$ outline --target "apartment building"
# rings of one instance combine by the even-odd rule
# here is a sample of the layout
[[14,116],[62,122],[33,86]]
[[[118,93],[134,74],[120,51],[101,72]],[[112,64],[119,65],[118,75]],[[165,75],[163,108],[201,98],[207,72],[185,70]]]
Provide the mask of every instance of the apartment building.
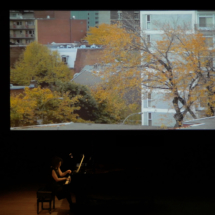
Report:
[[34,11],[32,10],[24,10],[20,11],[16,10],[11,10],[10,13],[10,44],[26,45],[34,41],[35,39],[35,24]]
[[[203,33],[203,34],[206,39],[206,43],[210,47],[214,47],[215,37],[215,11],[203,11],[191,10],[189,11],[140,11],[140,23],[141,29],[146,33],[148,42],[149,44],[162,39],[162,31],[160,27],[155,25],[155,20],[163,23],[167,21],[172,24],[177,20],[177,25],[180,25],[185,22],[190,25],[188,31],[192,33],[198,30]],[[142,99],[141,108],[143,113],[142,116],[142,125],[155,126],[160,126],[163,124],[167,126],[174,126],[175,121],[174,117],[175,111],[173,107],[172,102],[165,99],[168,92],[164,90],[160,90],[156,89],[142,95]],[[202,102],[200,102],[197,107],[192,107],[192,111],[198,116],[196,117],[202,117],[201,112],[204,108]],[[188,112],[186,120],[192,119]]]
[[82,19],[87,21],[87,30],[89,30],[89,27],[93,27],[97,26],[102,23],[105,23],[110,24],[110,11],[71,11],[71,18],[74,19]]

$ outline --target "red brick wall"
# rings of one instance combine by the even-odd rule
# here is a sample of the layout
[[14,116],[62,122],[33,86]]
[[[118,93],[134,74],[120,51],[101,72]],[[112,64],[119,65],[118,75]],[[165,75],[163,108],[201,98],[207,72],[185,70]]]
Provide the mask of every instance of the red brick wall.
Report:
[[34,11],[34,14],[35,18],[47,18],[47,16],[50,16],[50,18],[54,18],[55,16],[55,12],[53,11]]
[[55,19],[53,20],[38,20],[38,42],[42,44],[53,43],[51,42],[60,43],[71,43],[70,32],[70,20],[68,19]]
[[25,51],[25,47],[10,47],[10,66],[13,67],[14,67],[15,63],[19,58],[21,54]]
[[69,11],[54,11],[55,17],[55,19],[70,19],[70,18],[71,14],[70,16],[71,12]]
[[100,58],[103,50],[101,49],[78,49],[77,51],[76,60],[74,65],[75,71],[75,73],[79,73],[84,67],[84,66],[89,65],[94,65],[96,63],[101,63],[101,62]]
[[87,30],[87,20],[76,20],[72,19],[71,22],[71,42],[74,43],[72,42],[77,41],[81,42],[79,41],[86,36]]

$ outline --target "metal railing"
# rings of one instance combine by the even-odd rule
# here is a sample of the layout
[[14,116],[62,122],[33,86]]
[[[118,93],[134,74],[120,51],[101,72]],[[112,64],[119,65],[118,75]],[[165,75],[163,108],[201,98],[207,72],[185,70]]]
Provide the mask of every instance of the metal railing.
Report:
[[35,27],[35,25],[16,25],[12,24],[14,25],[10,25],[10,29],[34,29]]
[[210,25],[203,26],[198,24],[194,24],[194,26],[195,30],[204,31],[215,31],[215,25],[212,24]]
[[10,38],[34,38],[35,36],[36,35],[30,34],[10,34]]

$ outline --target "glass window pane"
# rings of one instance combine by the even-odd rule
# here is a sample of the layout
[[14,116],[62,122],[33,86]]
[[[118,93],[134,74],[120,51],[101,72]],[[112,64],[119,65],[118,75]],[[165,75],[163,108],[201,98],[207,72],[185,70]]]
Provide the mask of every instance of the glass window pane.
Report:
[[212,17],[206,17],[206,26],[211,26],[213,24],[213,20]]
[[206,27],[206,18],[204,17],[199,17],[199,26],[202,27]]
[[147,15],[147,21],[150,21],[150,15]]
[[152,126],[152,120],[148,120],[148,125],[151,126]]
[[147,22],[147,29],[150,29],[150,24],[151,23]]
[[148,113],[148,118],[151,119],[151,113]]

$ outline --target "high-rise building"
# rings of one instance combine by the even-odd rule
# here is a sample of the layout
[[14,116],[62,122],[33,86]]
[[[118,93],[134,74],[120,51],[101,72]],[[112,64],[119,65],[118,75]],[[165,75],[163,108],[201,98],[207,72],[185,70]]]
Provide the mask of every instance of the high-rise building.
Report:
[[[202,33],[206,40],[206,44],[210,47],[214,47],[215,37],[215,11],[200,11],[196,10],[184,11],[140,11],[140,26],[141,28],[147,36],[147,42],[153,45],[157,41],[162,40],[162,29],[161,25],[156,25],[156,20],[162,24],[167,22],[174,26],[177,20],[177,25],[183,25],[185,22],[189,28],[187,32],[193,33],[198,30]],[[141,105],[142,119],[142,125],[157,126],[161,126],[163,123],[167,126],[174,126],[175,122],[174,117],[173,117],[176,112],[172,104],[172,101],[164,99],[165,95],[168,92],[165,90],[156,89],[148,93],[144,94]],[[191,109],[197,116],[197,117],[201,117],[201,110],[205,109],[200,100],[197,107],[192,106]],[[215,58],[212,58],[211,61],[215,67]],[[192,118],[189,113],[185,116]],[[180,104],[180,108],[184,105]]]
[[34,11],[32,10],[21,10],[23,11],[15,10],[11,10],[10,13],[10,44],[15,44],[26,45],[30,43],[35,40],[35,24]]

